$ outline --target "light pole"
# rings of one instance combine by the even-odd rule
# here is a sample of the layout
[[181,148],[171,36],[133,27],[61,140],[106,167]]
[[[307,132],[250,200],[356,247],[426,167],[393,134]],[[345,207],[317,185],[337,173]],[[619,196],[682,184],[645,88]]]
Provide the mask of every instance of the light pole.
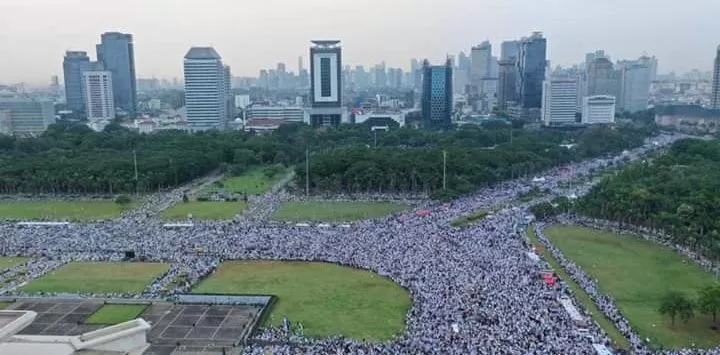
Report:
[[444,149],[443,152],[443,190],[446,190],[446,169],[447,157],[447,153]]
[[306,197],[309,197],[309,149],[310,148],[306,147]]

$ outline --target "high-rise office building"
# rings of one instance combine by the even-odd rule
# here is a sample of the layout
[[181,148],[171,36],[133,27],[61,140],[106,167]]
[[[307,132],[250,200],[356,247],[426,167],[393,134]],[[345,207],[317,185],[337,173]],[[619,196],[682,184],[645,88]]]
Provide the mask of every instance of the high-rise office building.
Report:
[[83,73],[83,85],[85,105],[85,111],[87,119],[91,121],[98,120],[111,120],[115,118],[115,111],[112,80],[112,73],[109,71],[87,71]]
[[194,131],[225,128],[227,119],[226,106],[226,73],[220,55],[211,47],[193,47],[187,53],[184,58],[185,98],[187,119],[190,129]]
[[517,79],[518,100],[520,105],[525,109],[536,108],[540,108],[542,104],[543,81],[545,80],[545,73],[547,65],[546,52],[547,42],[541,32],[535,32],[530,36],[521,40],[518,57],[518,72]]
[[471,84],[477,87],[480,92],[482,85],[482,80],[491,77],[492,46],[489,41],[484,41],[484,42],[471,48]]
[[515,57],[511,57],[511,59],[499,61],[499,73],[497,97],[497,106],[499,110],[504,112],[507,111],[508,103],[516,101],[516,73],[517,73]]
[[224,65],[223,69],[225,82],[224,85],[225,91],[226,109],[227,121],[229,122],[235,118],[235,107],[232,92],[232,75],[230,66]]
[[648,67],[650,71],[650,80],[651,82],[656,80],[657,76],[657,71],[658,61],[656,57],[654,56],[651,57],[646,55],[642,55],[638,60],[638,62]]
[[720,109],[720,46],[718,46],[716,52],[716,56],[714,61],[713,70],[713,78],[712,85],[711,108],[716,109]]
[[619,101],[620,111],[627,111],[631,113],[648,109],[649,94],[651,83],[651,68],[639,61],[632,61],[622,64],[621,73],[621,93]]
[[457,68],[467,73],[467,77],[465,79],[466,81],[469,80],[469,74],[471,70],[472,66],[472,63],[470,57],[465,54],[466,53],[461,51],[458,55],[458,57]]
[[342,105],[342,55],[340,41],[336,40],[317,40],[312,42],[312,46],[310,47],[311,79],[311,87],[310,100],[312,109],[309,118],[311,126],[337,126],[346,120],[345,110]]
[[585,124],[609,124],[614,122],[615,112],[616,98],[612,96],[602,95],[598,95],[594,96],[588,96],[583,99],[582,121],[581,122]]
[[431,66],[426,59],[423,68],[423,87],[421,103],[424,129],[450,129],[452,122],[453,100],[452,77],[452,67],[448,61],[445,65],[439,65]]
[[68,109],[74,112],[83,112],[85,107],[83,96],[82,77],[82,73],[90,68],[90,59],[87,54],[87,52],[81,51],[67,51],[63,61],[64,87],[65,85],[66,104]]
[[101,43],[96,46],[98,62],[102,62],[105,69],[112,72],[113,90],[115,97],[115,107],[125,110],[133,118],[136,114],[136,96],[137,96],[133,37],[129,34],[114,32],[109,32],[101,34]]
[[541,117],[542,122],[546,125],[565,124],[571,124],[576,122],[576,118],[577,96],[578,92],[577,85],[577,80],[573,78],[557,78],[549,77],[543,83]]
[[0,98],[0,112],[2,129],[0,129],[3,133],[20,135],[24,136],[40,134],[46,130],[50,124],[55,123],[55,116],[54,105],[52,101],[48,100],[5,98]]
[[600,57],[594,59],[588,63],[587,78],[587,92],[585,96],[589,96],[604,95],[616,97],[619,100],[621,87],[621,72],[615,69],[613,63],[608,59],[604,57]]
[[520,41],[514,40],[509,41],[503,41],[501,44],[501,55],[500,60],[509,60],[514,57],[516,61],[518,57]]
[[304,68],[303,61],[303,57],[299,55],[298,60],[298,80],[299,80],[298,84],[300,88],[307,88],[309,84],[308,71]]

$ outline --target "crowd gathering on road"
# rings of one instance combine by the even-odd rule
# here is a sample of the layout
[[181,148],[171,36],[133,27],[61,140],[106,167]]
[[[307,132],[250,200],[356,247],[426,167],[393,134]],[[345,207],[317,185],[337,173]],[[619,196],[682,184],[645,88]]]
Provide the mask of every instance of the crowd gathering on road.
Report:
[[[665,135],[650,139],[644,146],[611,158],[602,158],[553,169],[540,176],[513,180],[446,203],[436,203],[418,207],[430,212],[422,217],[413,212],[400,213],[383,218],[355,223],[349,228],[341,226],[320,227],[268,223],[265,218],[242,218],[234,221],[216,222],[197,221],[187,228],[169,228],[153,217],[163,208],[182,199],[183,188],[157,195],[118,220],[51,228],[0,224],[0,254],[33,256],[27,264],[6,269],[0,272],[1,292],[18,293],[17,287],[72,260],[122,260],[125,251],[132,250],[143,260],[172,262],[170,269],[151,283],[140,296],[122,295],[101,295],[116,297],[164,298],[172,294],[186,292],[200,280],[212,274],[224,259],[250,259],[325,261],[374,271],[393,280],[410,292],[414,304],[406,317],[407,331],[384,343],[371,343],[346,338],[310,339],[283,343],[283,334],[270,330],[261,331],[255,338],[263,341],[244,349],[250,354],[594,354],[593,344],[611,345],[608,336],[591,321],[587,333],[577,331],[577,326],[557,301],[561,295],[573,296],[564,286],[550,287],[540,277],[542,263],[527,256],[532,247],[524,229],[530,217],[525,204],[511,204],[518,195],[536,186],[562,196],[583,195],[595,181],[567,187],[564,182],[624,160],[641,158],[651,150],[666,146],[683,136]],[[650,353],[608,298],[599,294],[591,279],[569,261],[562,259],[569,272],[581,282],[601,308],[631,340],[636,354]],[[487,217],[463,228],[452,227],[448,222],[481,209],[494,212]],[[260,196],[270,207],[277,205],[279,193]],[[670,352],[666,354],[695,353],[689,350]]]

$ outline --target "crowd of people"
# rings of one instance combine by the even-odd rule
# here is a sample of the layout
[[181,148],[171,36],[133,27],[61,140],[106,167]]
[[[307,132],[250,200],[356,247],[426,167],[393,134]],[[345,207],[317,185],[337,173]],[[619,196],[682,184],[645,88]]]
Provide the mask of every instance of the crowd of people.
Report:
[[[5,270],[0,277],[25,272],[21,284],[72,260],[122,260],[125,251],[132,250],[143,260],[172,262],[173,266],[149,285],[141,296],[161,298],[188,291],[198,281],[212,274],[223,260],[248,259],[323,261],[371,270],[391,279],[409,291],[414,304],[406,316],[406,331],[385,343],[371,343],[358,339],[335,338],[287,341],[280,333],[266,330],[255,336],[258,341],[244,350],[249,354],[485,354],[594,354],[593,344],[611,344],[607,335],[591,322],[587,334],[578,332],[576,324],[558,302],[558,297],[571,294],[563,287],[550,287],[541,280],[539,263],[527,256],[532,246],[522,229],[529,217],[524,205],[512,206],[511,201],[534,186],[550,190],[555,194],[582,194],[593,181],[568,189],[563,182],[624,160],[641,158],[649,151],[669,144],[681,136],[659,136],[641,147],[614,158],[604,158],[552,169],[539,177],[529,177],[509,181],[448,203],[436,203],[423,206],[430,214],[421,217],[411,212],[353,224],[351,228],[336,226],[322,228],[268,223],[264,218],[248,218],[222,222],[196,222],[186,228],[166,228],[161,221],[150,218],[163,205],[182,198],[182,189],[155,198],[134,211],[117,220],[52,228],[0,224],[0,254],[34,256],[28,263]],[[448,222],[481,209],[494,213],[463,228],[452,227]],[[261,217],[284,198],[270,194],[257,201],[269,207],[258,209]],[[636,345],[635,334],[629,329],[626,333]],[[15,287],[4,287],[3,291],[14,292]]]

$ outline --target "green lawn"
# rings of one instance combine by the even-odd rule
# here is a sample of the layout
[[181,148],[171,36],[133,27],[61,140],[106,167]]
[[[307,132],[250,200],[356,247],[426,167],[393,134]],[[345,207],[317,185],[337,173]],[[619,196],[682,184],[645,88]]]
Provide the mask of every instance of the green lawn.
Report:
[[201,190],[200,195],[211,192],[215,192],[223,189],[227,192],[246,193],[252,195],[265,193],[277,183],[285,176],[286,171],[277,174],[271,178],[269,178],[264,174],[262,166],[248,171],[238,176],[224,178],[220,181],[225,188],[221,188],[215,184],[211,184]]
[[25,257],[0,257],[0,270],[20,264],[24,263],[29,259]]
[[8,307],[11,303],[12,302],[0,302],[0,310],[2,310]]
[[105,304],[85,321],[86,324],[93,324],[114,325],[138,318],[147,307],[145,304]]
[[528,235],[532,243],[541,253],[545,261],[549,263],[559,278],[563,280],[573,292],[577,301],[590,313],[592,318],[608,335],[614,343],[614,347],[622,349],[629,350],[630,346],[629,340],[622,335],[611,321],[599,310],[590,297],[564,270],[559,263],[545,247],[540,243],[535,234],[534,228],[531,225],[528,229]]
[[342,222],[369,219],[382,217],[408,209],[407,205],[385,202],[289,202],[281,205],[276,211],[272,218],[276,220],[297,222],[308,221]]
[[262,261],[236,261],[223,263],[213,275],[201,283],[193,292],[203,293],[252,294],[276,295],[278,299],[267,321],[279,326],[286,315],[291,322],[303,322],[306,335],[313,337],[325,337],[333,335],[341,335],[352,338],[373,341],[382,341],[391,339],[393,335],[404,331],[405,327],[404,321],[411,304],[408,292],[390,280],[371,272],[325,263]]
[[123,211],[134,208],[137,204],[133,203],[123,205],[119,205],[111,201],[3,201],[0,205],[0,219],[46,220],[56,220],[87,221],[118,218]]
[[185,203],[181,202],[176,204],[162,213],[164,219],[169,220],[186,220],[189,214],[193,214],[193,219],[202,220],[229,220],[234,218],[234,216],[243,212],[247,205],[244,201],[230,202],[222,202],[208,201],[204,202],[198,201],[193,201]]
[[77,293],[126,293],[139,294],[156,277],[168,270],[170,264],[160,263],[118,262],[72,262],[31,282],[19,290],[27,293],[46,292]]
[[712,275],[699,268],[695,263],[668,249],[655,243],[615,234],[586,228],[565,226],[556,226],[546,230],[546,236],[558,247],[562,250],[565,256],[579,265],[592,277],[597,280],[601,291],[613,297],[617,305],[642,338],[650,338],[652,346],[676,347],[689,347],[693,344],[702,347],[717,347],[720,343],[720,333],[708,329],[712,322],[710,317],[698,314],[687,325],[678,320],[675,326],[671,326],[669,317],[658,314],[659,300],[668,290],[678,291],[693,299],[697,298],[697,291],[703,287],[717,283],[717,279]]

